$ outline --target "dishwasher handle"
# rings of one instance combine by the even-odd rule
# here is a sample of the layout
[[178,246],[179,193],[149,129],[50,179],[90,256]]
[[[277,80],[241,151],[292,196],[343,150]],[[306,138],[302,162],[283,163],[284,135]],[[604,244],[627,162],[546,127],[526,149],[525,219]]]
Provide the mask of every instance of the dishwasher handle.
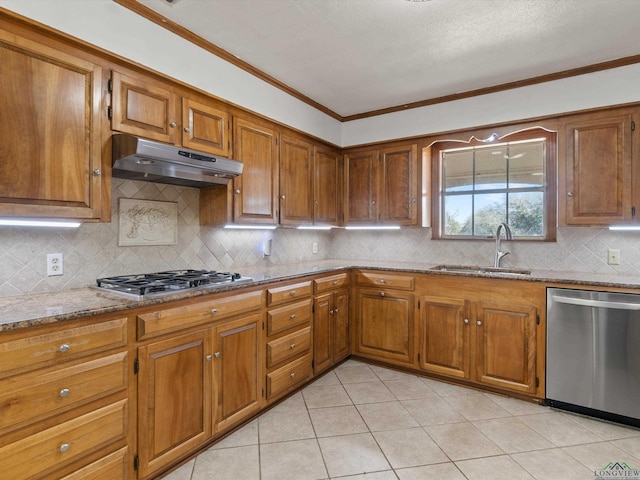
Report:
[[610,301],[595,300],[578,298],[557,296],[551,296],[552,300],[561,303],[600,308],[610,308],[624,310],[640,310],[640,303],[634,303]]

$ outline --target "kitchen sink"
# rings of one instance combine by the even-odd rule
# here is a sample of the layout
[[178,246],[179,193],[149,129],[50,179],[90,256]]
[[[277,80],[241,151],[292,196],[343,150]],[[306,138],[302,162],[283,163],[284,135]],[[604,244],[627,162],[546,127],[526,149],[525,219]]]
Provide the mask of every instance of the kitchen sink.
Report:
[[523,269],[503,268],[472,266],[458,265],[439,265],[431,268],[430,270],[453,273],[471,273],[487,275],[506,276],[527,276],[531,274],[530,270]]

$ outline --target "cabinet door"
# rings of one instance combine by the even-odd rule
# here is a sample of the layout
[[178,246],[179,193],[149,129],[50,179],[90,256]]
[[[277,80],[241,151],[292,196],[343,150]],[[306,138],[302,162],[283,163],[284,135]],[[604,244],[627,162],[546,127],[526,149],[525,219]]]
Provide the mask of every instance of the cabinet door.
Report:
[[340,155],[335,151],[316,148],[314,152],[314,223],[320,225],[339,225],[341,220],[342,191],[341,182],[342,177],[341,170],[341,162]]
[[280,145],[280,225],[298,225],[311,224],[313,220],[313,191],[312,187],[313,151],[312,145],[301,140],[282,135]]
[[233,179],[234,197],[234,223],[250,223],[273,224],[277,223],[277,195],[278,161],[276,137],[276,132],[269,128],[241,119],[235,118],[234,123],[234,156],[238,160],[243,162],[243,174]]
[[524,393],[535,393],[536,389],[536,309],[532,307],[518,307],[479,303],[477,308],[476,337],[476,380],[480,383]]
[[467,300],[428,296],[421,298],[421,332],[422,338],[421,345],[420,368],[435,373],[466,379],[470,378],[470,321],[468,317],[469,307]]
[[145,77],[133,77],[114,71],[112,75],[112,130],[139,136],[167,143],[176,144],[179,139],[178,132],[181,127],[178,116],[177,100],[169,87]]
[[340,361],[348,356],[350,352],[349,325],[349,295],[347,291],[342,292],[336,292],[334,295],[334,308],[332,316],[332,359],[334,364]]
[[368,151],[366,152],[358,153],[345,156],[345,195],[344,199],[345,207],[345,223],[349,224],[364,223],[368,224],[377,222],[378,211],[377,206],[377,193],[378,189],[377,182],[376,168],[378,156],[377,151]]
[[180,336],[139,348],[138,401],[138,439],[140,463],[140,476],[145,477],[172,463],[187,453],[196,449],[211,436],[211,364],[207,359],[210,342],[208,330]]
[[330,293],[314,297],[313,333],[314,365],[314,374],[318,374],[332,365],[332,330],[331,326],[334,296],[331,292]]
[[187,98],[182,98],[182,120],[183,124],[182,135],[182,146],[192,149],[216,155],[229,156],[229,150],[230,148],[228,134],[230,121],[228,113],[221,109]]
[[262,403],[262,388],[260,367],[264,362],[262,361],[261,334],[262,315],[257,313],[248,316],[222,323],[214,328],[214,385],[216,398],[215,413],[215,432],[218,432],[242,420],[259,409]]
[[0,31],[0,121],[2,128],[0,146],[0,216],[59,217],[86,219],[100,219],[102,186],[101,171],[101,138],[100,134],[101,68],[91,63],[30,40]]
[[380,213],[380,222],[398,225],[417,225],[417,195],[418,185],[417,162],[417,145],[404,146],[384,149],[379,151],[381,166],[381,196],[379,209]]
[[631,124],[632,118],[630,114],[621,114],[617,116],[611,116],[567,124],[565,128],[566,154],[566,194],[559,202],[566,205],[566,225],[605,225],[632,219],[631,204]]
[[414,303],[412,294],[401,293],[389,290],[367,289],[358,290],[356,313],[357,331],[357,337],[355,341],[355,352],[392,362],[414,364]]

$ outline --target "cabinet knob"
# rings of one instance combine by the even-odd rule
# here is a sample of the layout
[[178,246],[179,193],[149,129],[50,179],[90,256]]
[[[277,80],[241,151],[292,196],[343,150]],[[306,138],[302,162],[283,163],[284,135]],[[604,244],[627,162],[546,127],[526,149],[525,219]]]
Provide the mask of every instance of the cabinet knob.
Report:
[[567,192],[567,196],[569,197],[573,197],[573,192]]
[[212,359],[212,355],[207,355],[206,358],[207,361],[211,361]]
[[59,450],[62,453],[66,452],[69,450],[70,446],[68,443],[64,443],[60,445]]
[[59,346],[59,351],[64,353],[65,352],[69,351],[71,347],[70,346],[69,344],[63,344]]
[[469,324],[469,319],[465,318],[464,321],[465,324]]
[[333,285],[337,285],[338,283],[337,279],[336,281],[335,279],[333,282]]
[[387,283],[386,282],[384,279],[380,279],[379,278],[378,283],[383,284]]
[[290,317],[290,319],[294,319],[296,318],[296,314],[291,314]]
[[337,308],[333,310],[333,313],[336,314],[338,313],[339,309]]
[[478,326],[482,326],[482,322],[478,320],[477,322],[476,322]]
[[376,201],[374,199],[371,203],[371,205],[375,205]]
[[380,294],[383,298],[385,296],[385,292],[381,292]]
[[329,314],[332,315],[334,314],[334,310],[332,308],[330,311],[329,309]]
[[292,372],[290,375],[291,378],[294,378],[295,376],[295,372]]
[[185,127],[184,130],[187,134],[188,133],[192,130],[188,127]]
[[291,296],[295,296],[297,294],[297,290],[292,290],[290,293]]
[[214,356],[216,359],[220,358],[221,354],[221,352],[216,352],[215,351]]
[[293,343],[290,345],[290,349],[295,349],[296,345],[297,344]]
[[241,193],[240,189],[236,189],[235,192],[235,194],[240,194]]
[[213,308],[215,309],[211,309],[210,313],[213,315],[215,315],[217,313],[217,309]]
[[175,128],[177,125],[177,123],[175,122],[170,122],[169,126],[172,128]]
[[102,174],[102,173],[101,169],[96,169],[93,171],[94,175],[98,176]]
[[285,195],[281,195],[281,197],[279,197],[283,200],[285,200]]
[[66,397],[70,392],[71,391],[67,388],[62,388],[59,393],[60,397]]

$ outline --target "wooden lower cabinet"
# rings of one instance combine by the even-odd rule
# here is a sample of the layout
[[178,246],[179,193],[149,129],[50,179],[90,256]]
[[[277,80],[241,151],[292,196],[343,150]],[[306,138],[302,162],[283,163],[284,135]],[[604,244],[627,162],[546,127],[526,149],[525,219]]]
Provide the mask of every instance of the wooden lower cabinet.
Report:
[[397,364],[414,364],[415,358],[414,294],[386,289],[358,289],[356,294],[355,321],[356,335],[352,341],[354,345],[353,351],[359,355]]
[[349,334],[349,294],[347,290],[340,290],[335,292],[325,293],[314,298],[313,320],[314,336],[314,374],[318,374],[334,365],[348,356],[350,351]]
[[239,422],[254,413],[262,407],[262,385],[261,380],[262,336],[261,332],[262,318],[261,312],[224,322],[215,326],[213,335],[214,345],[213,349],[215,401],[214,412],[214,433],[224,430],[234,424]]
[[522,285],[504,284],[500,289],[500,282],[475,281],[457,278],[457,289],[449,288],[456,280],[441,279],[441,287],[432,287],[433,292],[443,295],[424,295],[420,297],[420,342],[419,365],[422,370],[432,373],[531,396],[544,395],[539,389],[540,377],[537,353],[539,346],[538,327],[540,310],[544,308],[544,287],[526,289]]
[[156,342],[138,349],[139,361],[138,386],[138,433],[139,477],[146,478],[163,468],[167,467],[204,443],[211,435],[212,390],[211,386],[212,374],[212,362],[208,359],[211,333],[210,329],[187,334]]

